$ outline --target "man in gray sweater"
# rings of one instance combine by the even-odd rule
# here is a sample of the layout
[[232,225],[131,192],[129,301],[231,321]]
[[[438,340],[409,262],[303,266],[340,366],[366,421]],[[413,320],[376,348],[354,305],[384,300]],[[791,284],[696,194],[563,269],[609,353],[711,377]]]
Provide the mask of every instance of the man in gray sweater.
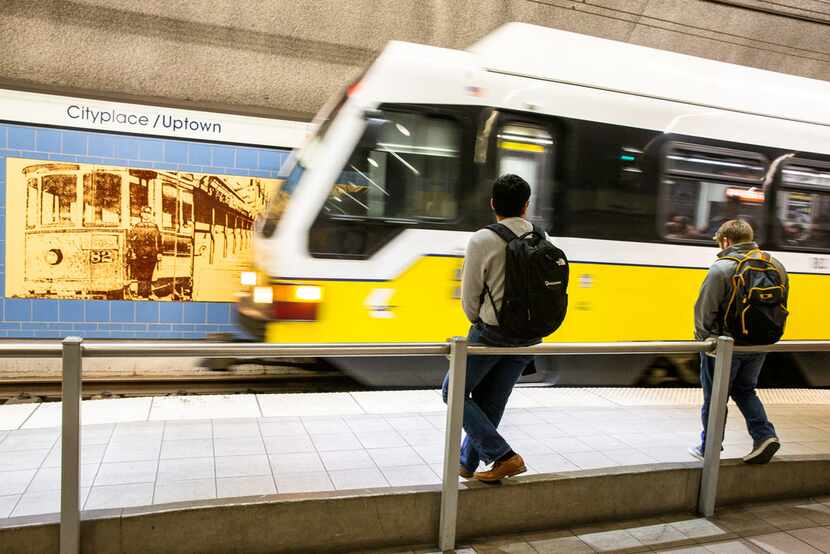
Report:
[[[465,388],[465,399],[463,425],[466,435],[461,448],[461,477],[493,482],[525,472],[526,466],[521,456],[515,453],[497,430],[508,399],[516,382],[532,360],[531,356],[504,355],[500,356],[472,356],[468,358]],[[541,342],[541,340],[516,340],[499,331],[497,314],[501,308],[504,293],[506,254],[506,243],[494,232],[485,228],[473,234],[467,246],[462,277],[462,308],[472,325],[468,335],[469,342],[497,346],[525,346]],[[530,188],[526,181],[515,175],[504,175],[495,181],[492,189],[491,206],[499,223],[504,224],[518,237],[532,230],[532,224],[524,218],[529,203]],[[479,462],[494,465],[488,471],[476,472]],[[447,402],[449,373],[443,382],[443,398]]]
[[[732,277],[738,264],[733,258],[742,258],[751,251],[759,248],[753,240],[753,229],[746,221],[738,219],[723,223],[714,237],[721,250],[718,254],[718,260],[711,266],[703,283],[695,307],[695,339],[701,341],[724,335],[731,336],[730,330],[724,327],[724,316],[729,300],[733,292]],[[756,393],[757,382],[765,359],[766,353],[734,353],[731,366],[729,394],[738,406],[746,421],[748,431],[753,440],[753,450],[742,460],[747,463],[759,464],[768,463],[780,446],[774,427],[768,419],[762,403]],[[690,447],[689,452],[696,458],[703,459],[714,374],[715,358],[711,353],[702,353],[700,377],[704,395],[704,400],[701,412],[703,428],[700,445]],[[770,258],[782,277],[786,298],[788,291],[788,280],[786,271],[780,261]]]

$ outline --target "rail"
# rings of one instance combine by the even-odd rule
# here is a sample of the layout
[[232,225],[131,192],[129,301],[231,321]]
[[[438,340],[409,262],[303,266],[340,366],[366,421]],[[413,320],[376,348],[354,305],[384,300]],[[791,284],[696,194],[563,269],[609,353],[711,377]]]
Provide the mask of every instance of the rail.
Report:
[[61,342],[28,342],[0,343],[0,358],[62,358],[62,427],[60,549],[61,554],[77,554],[80,550],[80,452],[82,374],[83,358],[142,357],[286,357],[448,356],[449,361],[449,385],[438,543],[440,550],[451,550],[455,547],[458,497],[458,477],[467,357],[473,355],[523,354],[528,355],[618,355],[652,353],[712,353],[716,359],[698,506],[699,512],[707,517],[714,514],[720,461],[720,450],[725,422],[731,364],[733,352],[787,352],[830,351],[830,341],[787,341],[768,346],[750,347],[735,346],[728,336],[701,342],[548,343],[527,347],[494,347],[468,344],[466,338],[456,337],[445,343],[367,344],[304,344],[278,345],[258,343],[221,343],[187,342],[168,343],[129,341],[85,341],[77,337],[68,337]]

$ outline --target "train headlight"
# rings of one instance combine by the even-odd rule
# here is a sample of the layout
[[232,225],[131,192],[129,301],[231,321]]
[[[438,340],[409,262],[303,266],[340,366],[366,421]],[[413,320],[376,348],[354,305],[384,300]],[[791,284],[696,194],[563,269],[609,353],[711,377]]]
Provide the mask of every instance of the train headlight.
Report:
[[318,317],[318,309],[321,304],[323,292],[320,286],[285,284],[281,283],[274,286],[274,294],[273,315],[276,320],[287,321],[316,321]]
[[273,289],[269,286],[258,286],[253,289],[253,302],[257,304],[272,304],[273,300]]
[[240,281],[241,285],[246,286],[255,286],[257,283],[257,276],[256,272],[250,271],[246,271],[241,273],[240,277]]
[[315,286],[298,286],[294,288],[294,296],[297,301],[304,302],[319,302],[322,298],[322,288]]
[[52,265],[58,265],[62,261],[63,257],[62,253],[60,249],[51,249],[45,253],[44,258],[47,264]]

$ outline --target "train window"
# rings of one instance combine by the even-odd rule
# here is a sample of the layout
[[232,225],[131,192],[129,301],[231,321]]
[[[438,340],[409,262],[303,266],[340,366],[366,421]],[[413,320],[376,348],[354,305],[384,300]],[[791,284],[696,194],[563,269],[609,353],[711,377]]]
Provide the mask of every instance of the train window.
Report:
[[421,114],[384,111],[382,115],[369,121],[366,132],[338,178],[324,207],[324,211],[333,218],[440,220],[454,219],[457,213],[456,187],[459,175],[459,155],[460,129],[454,120]]
[[182,227],[188,229],[193,226],[194,215],[193,200],[193,195],[192,191],[186,190],[181,190],[182,212]]
[[778,242],[783,248],[830,249],[830,164],[805,160],[793,159],[782,168],[781,177],[781,187],[777,194]]
[[666,173],[679,176],[693,176],[751,183],[762,183],[766,174],[766,159],[759,154],[701,145],[675,142],[669,144],[664,164],[664,169]]
[[783,186],[790,186],[802,188],[810,188],[827,192],[830,192],[830,163],[798,159],[794,158],[786,163],[782,170],[781,180]]
[[71,174],[55,174],[42,177],[41,196],[41,225],[63,225],[72,224],[73,214],[77,205],[77,183],[76,176]]
[[731,219],[740,218],[747,220],[753,228],[759,240],[763,239],[765,213],[763,183],[766,173],[767,161],[761,154],[684,143],[669,143],[666,148],[666,155],[663,161],[662,196],[662,236],[669,240],[692,241],[711,243],[714,234],[723,222]]
[[137,180],[130,182],[130,215],[131,223],[136,223],[140,221],[142,207],[151,206],[150,197],[150,180],[140,178]]
[[177,189],[174,185],[166,183],[162,185],[162,225],[164,229],[171,230],[177,230],[179,222],[178,204],[177,193]]
[[553,138],[544,128],[522,123],[511,123],[502,127],[497,135],[499,175],[511,173],[522,177],[531,186],[531,198],[527,213],[531,221],[542,223],[544,218],[540,207],[547,205],[548,195],[551,188]]
[[98,172],[84,174],[84,188],[83,192],[84,222],[85,226],[119,226],[121,217],[121,177],[112,173]]
[[26,226],[29,228],[36,226],[38,222],[38,183],[36,178],[29,178],[27,181],[27,195],[26,204],[27,208],[26,217]]

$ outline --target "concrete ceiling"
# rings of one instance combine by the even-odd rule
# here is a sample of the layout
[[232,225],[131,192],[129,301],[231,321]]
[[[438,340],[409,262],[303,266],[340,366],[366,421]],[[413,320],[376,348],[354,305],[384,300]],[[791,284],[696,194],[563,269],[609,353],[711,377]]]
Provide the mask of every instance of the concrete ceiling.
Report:
[[303,2],[263,0],[203,0],[187,2],[116,0],[3,0],[0,13],[0,86],[137,102],[302,119],[307,119],[354,75],[390,40],[396,39],[462,49],[505,22],[522,21],[709,58],[830,81],[830,3],[826,0],[307,0]]

